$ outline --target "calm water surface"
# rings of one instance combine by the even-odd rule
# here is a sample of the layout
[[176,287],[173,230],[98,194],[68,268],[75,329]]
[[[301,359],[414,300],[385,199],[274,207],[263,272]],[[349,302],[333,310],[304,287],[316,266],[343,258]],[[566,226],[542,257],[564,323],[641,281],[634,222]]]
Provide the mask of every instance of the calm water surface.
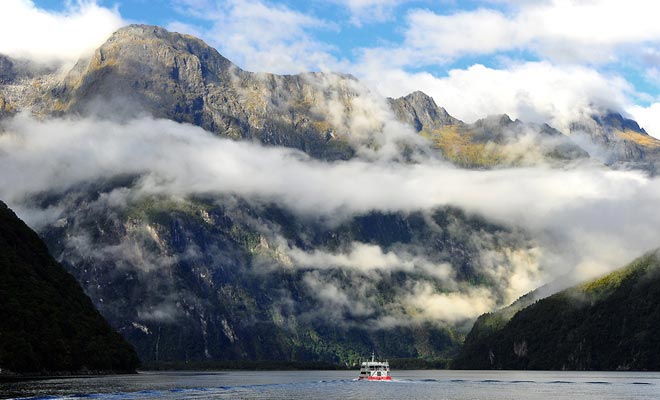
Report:
[[113,376],[46,380],[12,383],[0,383],[0,398],[25,399],[198,399],[372,399],[384,400],[389,399],[523,399],[527,400],[568,399],[660,399],[660,373],[592,372],[523,372],[501,371],[393,371],[394,382],[356,382],[357,371],[269,371],[263,372],[231,371],[227,372],[146,372],[130,376]]

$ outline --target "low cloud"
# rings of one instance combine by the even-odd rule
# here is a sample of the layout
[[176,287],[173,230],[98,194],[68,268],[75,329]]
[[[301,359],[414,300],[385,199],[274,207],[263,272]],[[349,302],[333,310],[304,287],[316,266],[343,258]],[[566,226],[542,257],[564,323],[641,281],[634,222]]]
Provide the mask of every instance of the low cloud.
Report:
[[408,253],[405,248],[401,254],[394,251],[384,251],[380,246],[366,243],[352,242],[347,252],[329,252],[318,249],[311,251],[304,251],[298,248],[283,249],[295,263],[302,268],[325,269],[333,268],[348,269],[368,274],[372,271],[386,272],[403,271],[412,272],[416,270],[426,275],[447,281],[452,280],[454,271],[448,263],[434,263],[422,256]]
[[402,303],[407,309],[407,314],[412,315],[414,319],[422,321],[427,320],[439,320],[451,323],[458,323],[475,318],[482,314],[493,310],[497,304],[496,299],[492,297],[492,292],[484,288],[470,288],[462,292],[439,293],[429,282],[416,282],[409,293],[405,294],[402,299]]
[[[286,242],[279,250],[300,267],[309,269],[311,280],[320,271],[336,269],[360,275],[375,274],[376,280],[396,270],[412,271],[450,292],[427,293],[430,286],[410,286],[401,294],[421,316],[427,308],[449,322],[474,315],[511,300],[542,283],[567,273],[583,278],[611,270],[660,244],[658,205],[660,201],[660,180],[634,171],[614,171],[587,162],[562,168],[536,167],[482,171],[459,169],[431,158],[411,164],[381,160],[371,161],[360,160],[328,163],[314,160],[299,151],[219,138],[196,127],[165,120],[142,118],[121,123],[96,119],[57,119],[38,121],[25,114],[4,120],[0,141],[0,196],[34,226],[65,223],[55,209],[41,210],[33,198],[42,193],[64,193],[84,184],[121,176],[135,176],[134,185],[106,193],[103,202],[117,206],[151,195],[185,199],[196,195],[213,196],[236,195],[251,202],[273,202],[304,218],[310,217],[334,224],[369,211],[394,212],[427,211],[450,205],[512,228],[523,228],[539,245],[523,252],[504,246],[510,239],[475,235],[466,241],[496,243],[482,248],[479,263],[483,274],[498,289],[475,293],[452,281],[453,267],[432,261],[422,252],[409,248],[382,248],[357,241],[342,249],[300,249]],[[100,249],[98,257],[114,257],[119,251],[129,263],[144,264],[148,273],[173,261],[152,260],[141,251],[144,246],[158,250],[158,232],[151,232],[148,226],[135,226],[136,247],[127,242]],[[326,293],[327,302],[335,289],[347,294],[334,297],[350,304],[362,290],[368,300],[368,286],[346,293],[341,284],[319,278],[315,293]],[[360,311],[364,315],[378,303],[363,301]],[[417,295],[426,295],[431,303],[423,307]],[[446,304],[456,301],[455,312]]]
[[169,302],[165,302],[159,304],[144,306],[136,312],[139,320],[147,322],[164,323],[174,323],[184,314],[176,304]]
[[[458,323],[505,304],[543,283],[566,274],[582,280],[610,270],[659,245],[657,204],[660,200],[660,180],[635,171],[614,171],[586,162],[559,168],[543,166],[485,171],[459,169],[423,154],[412,163],[395,162],[401,143],[423,143],[411,130],[393,119],[386,103],[360,92],[349,112],[339,99],[318,99],[317,111],[349,133],[348,139],[357,143],[357,160],[325,163],[294,150],[221,139],[196,127],[148,117],[118,122],[93,118],[36,120],[25,113],[2,121],[0,139],[0,196],[34,227],[67,224],[62,208],[42,208],[34,199],[45,192],[61,194],[90,182],[121,176],[135,176],[133,185],[104,194],[103,203],[117,208],[145,197],[237,196],[251,202],[273,202],[300,216],[317,218],[331,225],[367,212],[425,212],[444,206],[454,206],[514,229],[521,228],[537,240],[537,248],[507,248],[507,240],[476,234],[469,238],[480,250],[476,264],[491,287],[467,287],[455,279],[455,266],[433,260],[420,249],[382,247],[357,241],[342,249],[304,249],[277,239],[279,256],[303,271],[303,284],[338,322],[346,317],[375,318],[382,327],[427,320]],[[566,6],[577,13],[605,15],[582,29],[553,31],[552,27],[583,23],[566,17],[556,2],[527,2],[509,12],[483,9],[444,16],[420,9],[409,14],[404,42],[390,49],[368,48],[356,64],[336,58],[333,47],[316,39],[313,31],[339,29],[333,22],[258,0],[235,0],[223,2],[181,1],[178,6],[186,15],[211,24],[210,30],[174,21],[169,28],[202,36],[245,69],[285,73],[328,69],[352,71],[380,93],[396,97],[421,88],[455,116],[469,123],[488,114],[508,113],[512,117],[534,122],[548,122],[565,131],[569,123],[603,109],[626,110],[653,134],[660,132],[655,103],[648,107],[630,106],[635,90],[622,77],[563,62],[572,61],[612,62],[626,44],[654,41],[660,36],[652,11],[639,18],[625,14],[636,7],[608,0]],[[42,10],[29,0],[9,0],[0,5],[0,36],[13,39],[0,42],[0,53],[47,63],[71,62],[100,44],[124,22],[117,10],[100,6],[94,1],[78,1],[59,13]],[[159,274],[178,260],[160,251],[158,233],[148,226],[136,226],[130,241],[97,247],[85,236],[68,237],[67,244],[97,262],[114,262],[120,269],[139,265],[143,274]],[[523,49],[559,62],[512,62],[503,58],[499,69],[478,65],[450,70],[443,78],[424,72],[407,72],[406,68],[445,63],[468,54],[487,54]],[[385,20],[400,1],[338,0],[351,10],[354,24]],[[374,294],[379,281],[400,270],[421,277],[400,287],[395,302],[382,305]],[[165,299],[161,303],[140,307],[138,317],[143,321],[173,321],[179,314],[175,300]],[[508,144],[526,154],[529,147],[521,140]],[[350,284],[335,277],[333,271],[352,277]],[[369,140],[373,146],[358,145]]]

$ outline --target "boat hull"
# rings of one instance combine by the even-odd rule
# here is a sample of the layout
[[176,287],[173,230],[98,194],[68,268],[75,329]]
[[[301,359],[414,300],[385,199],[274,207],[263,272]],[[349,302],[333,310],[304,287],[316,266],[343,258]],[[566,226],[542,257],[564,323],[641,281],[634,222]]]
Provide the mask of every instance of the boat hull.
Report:
[[369,381],[390,381],[392,380],[391,376],[380,376],[382,377],[374,376],[370,376],[366,378],[362,377],[361,377],[357,380],[364,381],[362,380]]

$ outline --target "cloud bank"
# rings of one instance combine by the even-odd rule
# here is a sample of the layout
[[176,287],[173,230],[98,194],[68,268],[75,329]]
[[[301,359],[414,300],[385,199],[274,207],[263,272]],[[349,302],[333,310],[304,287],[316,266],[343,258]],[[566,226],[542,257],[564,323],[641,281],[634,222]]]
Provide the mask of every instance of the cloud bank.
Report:
[[[58,210],[34,210],[28,199],[44,191],[60,193],[82,183],[124,175],[140,176],[132,191],[108,195],[118,204],[142,196],[165,195],[183,199],[190,196],[232,194],[256,201],[275,202],[299,215],[325,218],[329,223],[373,210],[399,212],[430,210],[440,206],[455,206],[508,226],[523,227],[539,240],[541,246],[533,260],[526,263],[545,274],[547,279],[567,273],[589,276],[615,268],[659,244],[657,204],[660,200],[660,180],[634,171],[614,171],[588,164],[562,169],[542,167],[482,171],[458,169],[433,159],[414,164],[358,160],[330,163],[314,160],[295,150],[263,147],[255,144],[218,138],[196,127],[165,120],[144,118],[121,123],[92,119],[78,119],[37,121],[25,114],[4,121],[4,132],[0,137],[0,196],[36,226],[57,221]],[[357,242],[343,254],[288,249],[289,256],[308,268],[336,267],[367,271],[372,270],[428,268],[433,265],[417,254],[393,253]],[[531,288],[533,279],[521,272],[517,277],[508,273],[496,279],[510,281],[513,296]],[[442,266],[432,266],[437,274],[450,277],[452,273]],[[497,277],[497,256],[487,269]]]

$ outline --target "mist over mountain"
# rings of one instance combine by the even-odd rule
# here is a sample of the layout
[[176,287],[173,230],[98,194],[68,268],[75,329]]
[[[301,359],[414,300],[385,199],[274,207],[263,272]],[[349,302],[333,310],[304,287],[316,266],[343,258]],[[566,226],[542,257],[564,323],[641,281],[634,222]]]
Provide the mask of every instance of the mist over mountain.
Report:
[[562,133],[550,126],[490,115],[469,125],[453,117],[421,91],[396,99],[381,98],[358,80],[345,74],[315,73],[279,75],[243,71],[199,39],[151,26],[134,25],[118,30],[100,48],[67,71],[34,68],[11,58],[0,57],[0,196],[43,235],[52,253],[68,268],[112,325],[134,344],[143,360],[316,360],[350,362],[374,349],[388,357],[452,357],[476,316],[509,304],[521,295],[560,275],[591,276],[613,268],[657,245],[659,219],[652,211],[660,198],[660,182],[654,177],[657,141],[616,112],[593,115]]
[[[601,115],[594,115],[591,119],[571,124],[570,128],[571,134],[576,136],[576,140],[591,151],[592,156],[611,166],[627,168],[640,168],[656,174],[658,170],[658,154],[660,150],[660,142],[651,136],[634,121],[612,112],[606,112]],[[580,136],[587,136],[586,138]]]
[[467,369],[606,370],[658,370],[660,366],[658,354],[658,270],[659,263],[657,250],[636,260],[627,266],[607,275],[560,292],[543,299],[534,301],[534,293],[530,294],[530,299],[521,299],[520,304],[512,308],[481,316],[466,339],[465,345],[455,363],[455,367]]

